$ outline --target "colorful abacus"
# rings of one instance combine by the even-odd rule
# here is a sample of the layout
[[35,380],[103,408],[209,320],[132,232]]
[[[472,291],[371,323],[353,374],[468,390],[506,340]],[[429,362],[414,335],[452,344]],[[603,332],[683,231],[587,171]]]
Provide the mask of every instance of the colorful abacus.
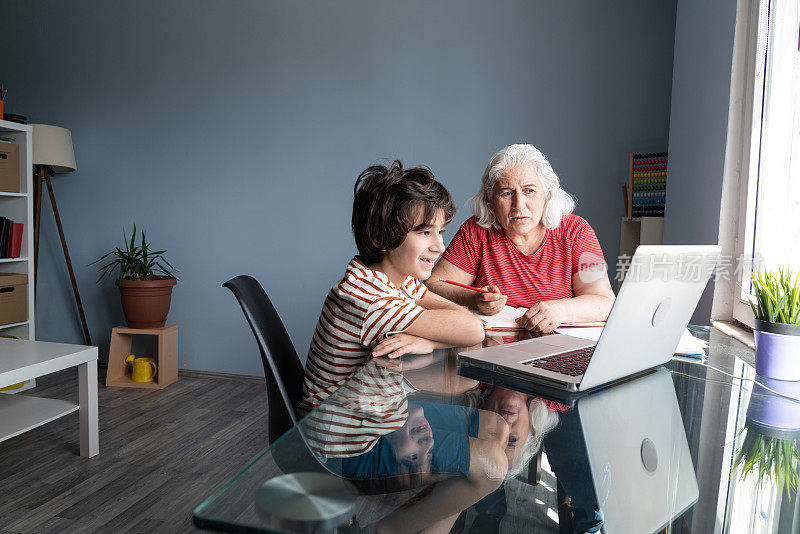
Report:
[[667,171],[667,165],[668,153],[630,154],[629,177],[627,183],[623,184],[624,199],[626,203],[626,215],[628,219],[635,217],[649,216],[664,217]]

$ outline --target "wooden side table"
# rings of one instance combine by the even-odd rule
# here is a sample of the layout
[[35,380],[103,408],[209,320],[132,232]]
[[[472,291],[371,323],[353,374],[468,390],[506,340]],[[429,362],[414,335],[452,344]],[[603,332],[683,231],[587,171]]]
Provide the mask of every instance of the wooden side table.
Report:
[[[178,377],[178,324],[168,325],[161,328],[147,329],[138,329],[121,326],[115,327],[112,330],[106,379],[106,386],[147,388],[156,389],[161,389],[176,381]],[[127,365],[125,360],[130,353],[133,335],[158,335],[157,373],[154,382],[135,382],[126,373]]]

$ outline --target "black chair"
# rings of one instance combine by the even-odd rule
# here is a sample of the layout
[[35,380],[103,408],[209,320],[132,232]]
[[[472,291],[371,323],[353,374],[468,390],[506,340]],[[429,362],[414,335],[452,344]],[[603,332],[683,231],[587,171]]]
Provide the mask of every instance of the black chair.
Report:
[[249,275],[240,275],[224,283],[223,287],[230,289],[239,303],[256,339],[260,351],[267,386],[268,408],[268,438],[270,445],[297,423],[296,408],[302,400],[303,367],[286,330],[278,314],[260,283]]

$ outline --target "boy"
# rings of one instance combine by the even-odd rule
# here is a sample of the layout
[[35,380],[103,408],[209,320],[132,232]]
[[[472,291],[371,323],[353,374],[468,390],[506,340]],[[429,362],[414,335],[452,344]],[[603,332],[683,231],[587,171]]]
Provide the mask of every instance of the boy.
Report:
[[[359,254],[350,261],[343,279],[332,288],[325,301],[310,348],[305,368],[303,399],[298,411],[303,415],[319,404],[364,365],[370,357],[385,356],[396,358],[406,353],[427,354],[438,348],[475,345],[484,339],[482,322],[470,311],[427,290],[421,281],[428,278],[437,259],[444,249],[442,235],[455,210],[452,199],[446,189],[435,180],[430,170],[423,167],[404,169],[399,161],[394,161],[389,169],[378,165],[369,167],[358,177],[354,189],[352,227]],[[375,385],[378,389],[401,385],[392,383]]]

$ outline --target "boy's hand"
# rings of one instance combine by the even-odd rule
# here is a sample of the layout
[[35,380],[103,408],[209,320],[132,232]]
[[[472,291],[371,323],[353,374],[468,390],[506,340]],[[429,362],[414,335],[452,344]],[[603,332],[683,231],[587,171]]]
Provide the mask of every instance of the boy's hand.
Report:
[[480,288],[486,291],[490,291],[492,293],[485,293],[475,292],[475,307],[481,315],[494,315],[500,312],[506,304],[508,297],[500,293],[499,287],[494,285],[491,285]]
[[438,346],[434,341],[404,333],[397,333],[388,337],[376,345],[370,354],[372,358],[383,356],[390,358],[397,358],[405,354],[428,354],[433,352]]
[[391,359],[384,357],[378,357],[371,360],[376,367],[382,368],[392,372],[402,373],[404,369],[404,362],[400,359]]
[[558,301],[539,301],[530,308],[520,317],[516,319],[516,322],[525,329],[534,333],[552,333],[564,320],[564,314]]

